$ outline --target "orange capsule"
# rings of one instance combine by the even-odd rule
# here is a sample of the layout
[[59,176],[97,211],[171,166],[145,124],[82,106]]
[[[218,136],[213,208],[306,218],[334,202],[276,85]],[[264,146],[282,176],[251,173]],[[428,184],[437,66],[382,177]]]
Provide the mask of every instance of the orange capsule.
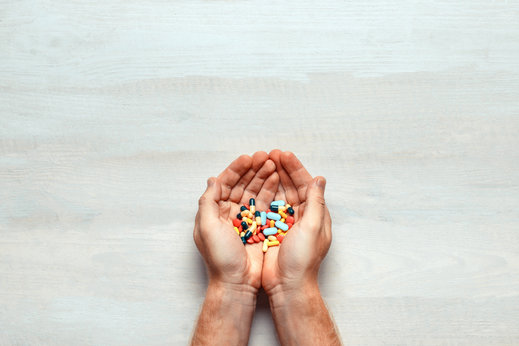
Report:
[[235,227],[239,227],[241,223],[241,220],[240,220],[236,218],[236,219],[233,220],[233,226]]
[[258,238],[262,241],[266,240],[265,239],[265,235],[264,237],[263,232],[262,234],[261,232],[257,234]]
[[284,234],[278,234],[277,237],[276,237],[280,244],[282,242],[285,236]]
[[253,235],[252,239],[253,239],[255,243],[259,243],[261,241],[258,235]]
[[248,240],[247,238],[247,243],[252,244],[254,243],[254,240],[251,236]]
[[295,220],[293,216],[289,216],[286,218],[286,222],[284,222],[288,224],[289,223],[294,224]]

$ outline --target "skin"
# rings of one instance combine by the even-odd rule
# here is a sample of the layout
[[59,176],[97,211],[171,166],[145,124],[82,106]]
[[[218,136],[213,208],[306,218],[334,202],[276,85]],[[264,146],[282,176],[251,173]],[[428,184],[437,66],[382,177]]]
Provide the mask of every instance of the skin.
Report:
[[[206,264],[209,280],[207,292],[192,340],[192,345],[247,345],[258,291],[261,285],[269,297],[270,304],[277,332],[282,345],[341,345],[340,340],[334,324],[321,296],[317,282],[319,267],[329,248],[331,241],[331,219],[324,200],[325,179],[321,177],[312,178],[293,153],[274,150],[270,154],[258,152],[251,156],[243,155],[234,161],[217,177],[209,178],[207,189],[199,200],[199,210],[195,219],[194,240]],[[295,209],[295,222],[280,247],[270,247],[264,256],[260,243],[243,245],[233,228],[232,223],[241,206],[251,198],[255,198],[257,209],[266,210],[272,200],[284,199]]]

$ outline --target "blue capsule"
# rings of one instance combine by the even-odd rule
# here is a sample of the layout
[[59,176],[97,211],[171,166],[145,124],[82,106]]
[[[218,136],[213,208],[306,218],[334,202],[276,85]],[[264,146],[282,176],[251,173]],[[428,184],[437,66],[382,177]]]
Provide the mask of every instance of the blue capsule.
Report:
[[281,219],[281,215],[280,215],[276,213],[271,212],[267,213],[266,217],[269,219],[274,220],[279,220]]
[[263,212],[260,213],[261,219],[261,223],[262,225],[266,225],[267,221],[266,212],[261,211]]
[[288,226],[288,225],[280,221],[276,221],[275,224],[276,227],[284,231],[287,231],[289,227]]
[[285,201],[283,200],[279,200],[271,202],[271,206],[275,205],[279,206],[283,206],[285,205]]
[[263,230],[263,234],[268,237],[268,236],[277,234],[278,232],[277,228],[275,227],[269,227],[271,228],[267,228]]

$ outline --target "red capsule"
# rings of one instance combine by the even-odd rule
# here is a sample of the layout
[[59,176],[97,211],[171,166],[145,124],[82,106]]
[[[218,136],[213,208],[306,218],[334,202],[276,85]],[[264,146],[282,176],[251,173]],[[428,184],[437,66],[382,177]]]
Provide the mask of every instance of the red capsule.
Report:
[[260,239],[258,235],[253,235],[253,237],[252,237],[255,243],[259,243],[260,241]]
[[288,227],[288,229],[292,229],[290,228],[294,225],[291,223],[287,223]]
[[252,237],[248,239],[247,242],[247,243],[252,244],[254,243],[254,241]]
[[285,223],[289,224],[288,223],[294,224],[295,222],[295,220],[293,216],[288,216],[285,221]]
[[260,240],[260,241],[264,241],[265,239],[265,235],[264,237],[263,233],[258,233],[257,235]]
[[282,234],[277,234],[276,238],[281,244],[285,236]]
[[241,223],[241,220],[240,220],[236,218],[236,219],[233,220],[233,226],[235,227],[239,227]]

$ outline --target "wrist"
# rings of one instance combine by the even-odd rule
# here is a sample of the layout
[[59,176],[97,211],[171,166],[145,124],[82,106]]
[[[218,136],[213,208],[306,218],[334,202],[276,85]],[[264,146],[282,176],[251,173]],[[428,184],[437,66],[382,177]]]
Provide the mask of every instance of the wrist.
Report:
[[305,280],[288,282],[279,284],[267,292],[269,299],[270,305],[272,309],[287,309],[300,304],[305,304],[308,302],[321,297],[317,279],[307,279]]
[[255,287],[247,284],[241,284],[231,283],[215,279],[211,279],[207,288],[206,297],[216,298],[222,301],[222,303],[235,305],[240,305],[244,307],[248,307],[254,310],[258,291]]

